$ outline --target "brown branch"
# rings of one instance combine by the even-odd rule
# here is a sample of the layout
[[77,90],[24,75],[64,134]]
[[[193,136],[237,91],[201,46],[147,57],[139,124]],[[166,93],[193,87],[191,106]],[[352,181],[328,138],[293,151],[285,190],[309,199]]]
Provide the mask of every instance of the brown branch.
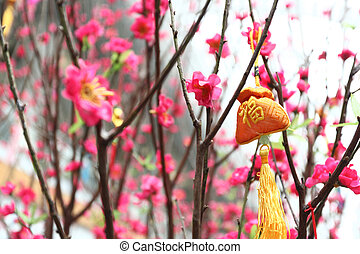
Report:
[[178,202],[178,201],[176,198],[174,201],[176,205],[179,216],[181,223],[181,228],[183,235],[184,239],[187,239],[185,229],[184,217],[181,212]]
[[114,239],[113,212],[110,199],[109,187],[108,184],[107,163],[107,144],[101,134],[102,127],[102,123],[100,119],[100,122],[96,126],[96,134],[97,156],[97,165],[100,178],[100,191],[103,211],[105,219],[105,233],[107,239]]
[[252,176],[255,165],[256,157],[258,149],[260,145],[259,139],[254,153],[251,167],[248,173],[245,187],[245,191],[243,203],[242,207],[240,220],[238,222],[238,239],[240,239],[240,237],[244,224],[245,214],[245,210],[247,202],[249,192],[251,183],[252,183]]
[[48,190],[47,185],[43,176],[37,159],[36,154],[30,139],[24,114],[25,106],[18,97],[18,93],[13,71],[11,63],[8,49],[8,45],[5,41],[3,33],[3,28],[0,24],[0,43],[2,48],[3,54],[6,64],[10,88],[13,95],[14,100],[20,120],[23,131],[23,134],[28,147],[34,170],[37,176],[44,196],[48,204],[49,210],[50,215],[55,223],[59,234],[61,238],[68,238],[66,234],[65,234],[58,215],[53,201],[50,195]]
[[[173,210],[172,195],[172,190],[169,175],[166,171],[165,150],[163,128],[159,121],[159,118],[157,118],[157,126],[159,142],[159,146],[161,166],[161,174],[163,182],[166,199],[166,205],[168,221],[168,238],[173,240],[174,236]],[[160,26],[159,22],[160,18],[160,0],[155,0],[155,41],[154,45],[155,51],[155,82],[158,82],[160,74],[160,49],[159,30]],[[162,83],[157,91],[157,103],[159,107],[160,101]]]
[[58,12],[60,20],[61,28],[65,36],[67,45],[73,64],[79,68],[79,54],[74,45],[76,44],[74,44],[69,25],[68,20],[64,6],[64,0],[54,0],[57,7]]
[[[347,109],[348,102],[350,98],[351,93],[350,92],[350,88],[352,81],[353,77],[357,72],[360,69],[355,69],[356,57],[354,57],[353,65],[352,66],[349,76],[347,84],[345,88],[345,93],[340,117],[339,124],[344,123],[346,119]],[[334,142],[333,147],[331,154],[331,157],[334,157],[336,149],[340,140],[341,140],[341,136],[342,128],[344,127],[337,127],[336,130],[336,137]]]

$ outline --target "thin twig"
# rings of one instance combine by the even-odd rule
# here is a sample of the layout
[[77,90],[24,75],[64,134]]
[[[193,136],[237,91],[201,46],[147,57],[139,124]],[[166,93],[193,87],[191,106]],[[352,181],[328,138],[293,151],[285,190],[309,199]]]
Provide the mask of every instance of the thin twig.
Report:
[[36,153],[31,142],[27,127],[24,113],[25,109],[25,105],[21,101],[18,96],[18,93],[15,79],[8,49],[8,45],[5,41],[3,33],[2,24],[0,26],[0,43],[2,48],[3,54],[6,64],[10,88],[13,95],[14,101],[16,105],[17,111],[20,119],[24,137],[28,147],[34,170],[39,180],[40,185],[49,207],[49,211],[50,215],[55,223],[59,234],[61,238],[67,238],[69,237],[65,234],[58,215],[53,201],[50,195],[48,190],[47,185],[41,171],[38,160],[37,161]]
[[[168,238],[173,240],[174,236],[173,210],[172,195],[172,190],[169,175],[166,171],[165,152],[165,148],[163,130],[163,126],[161,125],[158,116],[157,121],[157,125],[159,142],[159,146],[161,166],[161,174],[163,182],[166,199],[166,204],[168,220]],[[155,0],[155,42],[154,46],[155,50],[155,82],[158,82],[160,74],[160,48],[159,29],[160,23],[159,25],[160,15],[160,0]],[[160,85],[157,94],[157,103],[159,107],[160,101],[161,89],[162,85]]]
[[[348,102],[351,94],[350,92],[350,88],[352,81],[353,77],[357,72],[360,69],[355,70],[356,57],[354,57],[353,65],[352,66],[349,76],[347,84],[345,88],[345,93],[343,101],[339,123],[339,124],[344,123],[346,119],[347,109]],[[341,140],[341,136],[342,128],[344,127],[337,127],[336,130],[336,137],[334,142],[333,147],[331,154],[331,157],[334,157],[336,149],[340,140]]]
[[178,201],[176,198],[174,201],[176,205],[178,213],[180,218],[181,224],[181,231],[182,229],[184,239],[187,239],[185,229],[184,217],[181,212],[178,202]]
[[248,173],[245,187],[245,191],[243,203],[242,207],[240,220],[238,233],[238,237],[239,239],[244,225],[245,214],[245,210],[247,202],[249,192],[251,183],[252,183],[252,176],[255,165],[256,157],[258,149],[260,145],[259,139],[254,153],[251,167]]
[[79,68],[79,54],[75,47],[71,33],[65,9],[63,5],[64,5],[64,0],[54,0],[57,7],[60,20],[61,28],[65,36],[68,49],[69,49],[70,55],[72,59],[73,64]]

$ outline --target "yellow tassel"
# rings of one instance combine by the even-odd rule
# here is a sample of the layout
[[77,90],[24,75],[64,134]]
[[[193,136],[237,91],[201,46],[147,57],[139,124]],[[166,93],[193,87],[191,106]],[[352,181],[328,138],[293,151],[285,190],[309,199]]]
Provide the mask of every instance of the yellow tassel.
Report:
[[6,27],[3,33],[4,33],[4,37],[7,37],[11,29],[13,23],[14,17],[14,6],[15,2],[14,0],[10,0],[7,2],[7,6],[3,14],[2,25]]
[[[260,149],[260,153],[262,164],[260,171],[259,183],[258,192],[258,228],[256,234],[256,238],[261,239],[286,239],[288,230],[285,214],[283,209],[282,202],[280,198],[280,193],[276,185],[274,175],[268,163],[269,145],[263,145]],[[263,147],[267,147],[266,149],[262,149]]]

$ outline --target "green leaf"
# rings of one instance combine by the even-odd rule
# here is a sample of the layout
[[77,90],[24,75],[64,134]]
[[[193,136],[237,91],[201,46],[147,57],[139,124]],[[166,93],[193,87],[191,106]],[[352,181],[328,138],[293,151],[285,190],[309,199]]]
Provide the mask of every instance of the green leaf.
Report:
[[353,94],[351,94],[351,104],[353,112],[355,116],[355,117],[360,116],[360,103],[358,102]]
[[343,21],[342,26],[345,28],[350,28],[354,30],[356,27],[355,25],[352,25],[348,23],[344,22]]
[[82,49],[80,49],[84,52],[86,52],[89,48],[90,50],[90,46],[87,36],[85,36],[84,38],[83,36],[82,44],[83,42]]
[[332,127],[340,127],[352,125],[356,125],[359,123],[355,122],[352,122],[348,123],[343,123],[329,126]]
[[120,215],[121,215],[120,211],[116,210],[113,211],[115,221],[118,221],[120,219]]
[[33,218],[30,224],[35,224],[39,222],[43,221],[47,219],[48,215],[44,213],[45,214],[42,214],[38,217],[34,219]]
[[295,128],[293,127],[298,125],[299,115],[300,114],[296,114],[295,118],[292,120],[290,125],[288,129],[291,128],[289,129],[293,129]]
[[251,239],[255,239],[257,230],[257,225],[253,225],[251,229],[249,238]]
[[30,218],[22,212],[20,210],[16,210],[16,214],[27,224],[31,224],[31,218]]
[[30,218],[34,218],[37,206],[36,203],[32,203],[30,207]]
[[75,110],[76,116],[77,121],[69,128],[68,132],[69,134],[73,134],[74,133],[84,125],[84,122],[80,116],[77,110]]
[[122,64],[124,63],[133,51],[132,50],[129,50],[125,51],[120,54],[119,63]]
[[294,130],[304,127],[308,126],[313,120],[314,119],[306,119],[304,122],[298,125],[293,127]]

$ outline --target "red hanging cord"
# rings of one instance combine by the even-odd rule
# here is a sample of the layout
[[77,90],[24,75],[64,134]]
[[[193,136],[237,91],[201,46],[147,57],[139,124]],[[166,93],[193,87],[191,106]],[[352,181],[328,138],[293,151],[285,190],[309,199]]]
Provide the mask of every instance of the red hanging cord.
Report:
[[311,211],[312,220],[313,224],[314,235],[315,239],[317,239],[316,224],[314,212],[314,208],[311,206],[311,202],[310,202],[306,205],[308,205],[308,208],[303,212]]

